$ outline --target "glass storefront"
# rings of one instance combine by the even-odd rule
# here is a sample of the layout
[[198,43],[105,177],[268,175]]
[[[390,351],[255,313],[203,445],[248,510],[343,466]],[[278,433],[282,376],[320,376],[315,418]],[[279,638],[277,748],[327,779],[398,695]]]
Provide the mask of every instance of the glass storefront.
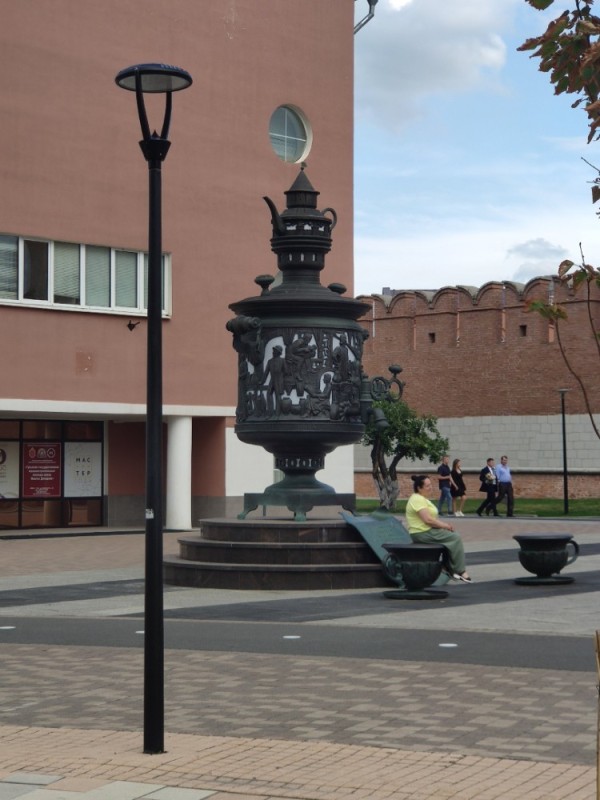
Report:
[[98,421],[14,420],[0,420],[0,528],[40,528],[103,525],[103,423]]

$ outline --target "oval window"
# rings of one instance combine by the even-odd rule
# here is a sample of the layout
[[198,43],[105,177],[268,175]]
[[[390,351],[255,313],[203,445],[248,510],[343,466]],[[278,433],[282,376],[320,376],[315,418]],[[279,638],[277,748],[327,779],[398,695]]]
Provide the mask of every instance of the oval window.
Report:
[[286,105],[278,107],[273,113],[269,123],[269,137],[274,151],[279,158],[290,163],[300,162],[308,155],[312,142],[312,135],[309,124],[304,115],[298,108]]

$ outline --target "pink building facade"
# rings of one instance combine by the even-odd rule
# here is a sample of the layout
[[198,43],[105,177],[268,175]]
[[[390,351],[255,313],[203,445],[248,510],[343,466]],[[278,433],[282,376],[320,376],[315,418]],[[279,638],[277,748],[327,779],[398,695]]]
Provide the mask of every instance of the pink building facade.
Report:
[[[166,526],[175,530],[193,527],[201,516],[234,512],[244,491],[261,491],[273,478],[272,456],[240,443],[233,431],[238,361],[224,324],[233,316],[227,304],[259,292],[253,278],[276,271],[275,256],[270,252],[271,220],[262,197],[269,194],[280,206],[302,160],[324,206],[334,206],[339,218],[325,282],[342,282],[352,291],[353,4],[345,0],[308,0],[295,4],[257,0],[199,2],[195,0],[108,0],[88,4],[75,0],[0,0],[3,67],[0,76],[0,336],[4,344],[0,393],[0,528],[88,525],[143,526],[146,365],[145,282],[148,208],[147,169],[138,145],[140,134],[134,95],[115,86],[115,73],[131,64],[156,61],[178,65],[192,73],[193,87],[173,96],[172,146],[163,168],[164,315],[163,342]],[[342,453],[330,457],[338,491],[352,491],[352,462]],[[162,97],[149,104],[150,127],[162,124]]]

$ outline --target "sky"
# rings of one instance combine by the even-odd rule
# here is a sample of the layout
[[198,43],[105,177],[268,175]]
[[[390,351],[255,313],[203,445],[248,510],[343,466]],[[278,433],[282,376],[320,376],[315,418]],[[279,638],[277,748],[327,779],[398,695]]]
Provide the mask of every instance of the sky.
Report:
[[[580,242],[587,262],[600,265],[600,205],[592,205],[591,184],[597,173],[582,158],[600,167],[600,143],[587,144],[587,116],[584,110],[570,108],[575,96],[555,96],[547,75],[538,71],[538,61],[515,50],[525,39],[543,33],[549,21],[574,2],[559,0],[545,12],[535,11],[525,0],[379,0],[373,18],[355,37],[355,294],[379,294],[384,289],[438,289],[444,286],[481,286],[489,281],[525,282],[539,275],[556,274],[559,263],[566,257],[580,263]],[[367,0],[356,0],[355,15],[357,21],[368,12]]]

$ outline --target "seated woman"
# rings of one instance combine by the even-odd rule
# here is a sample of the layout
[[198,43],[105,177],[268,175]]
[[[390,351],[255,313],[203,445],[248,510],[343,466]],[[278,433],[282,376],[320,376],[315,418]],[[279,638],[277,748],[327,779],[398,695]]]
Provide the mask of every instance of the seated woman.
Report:
[[465,555],[462,541],[451,524],[438,519],[438,509],[428,498],[432,491],[432,485],[428,475],[412,476],[414,492],[408,500],[406,508],[406,519],[408,530],[414,542],[426,544],[442,544],[447,548],[449,555],[451,577],[470,584],[471,580],[465,569]]

